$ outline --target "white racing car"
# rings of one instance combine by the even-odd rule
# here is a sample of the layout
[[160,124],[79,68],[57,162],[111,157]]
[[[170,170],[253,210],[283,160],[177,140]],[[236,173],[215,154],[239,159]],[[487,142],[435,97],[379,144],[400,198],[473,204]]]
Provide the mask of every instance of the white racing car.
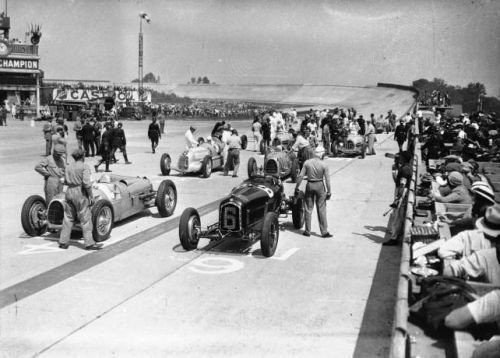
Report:
[[[213,170],[219,170],[223,168],[225,160],[224,146],[223,142],[216,138],[212,138],[212,143],[205,142],[197,146],[184,151],[180,156],[175,165],[172,165],[172,161],[171,157],[168,153],[164,153],[160,160],[160,168],[163,175],[169,175],[171,170],[177,171],[183,174],[190,173],[201,173],[202,178],[209,178]],[[247,143],[247,136],[241,135],[242,149],[246,149]]]

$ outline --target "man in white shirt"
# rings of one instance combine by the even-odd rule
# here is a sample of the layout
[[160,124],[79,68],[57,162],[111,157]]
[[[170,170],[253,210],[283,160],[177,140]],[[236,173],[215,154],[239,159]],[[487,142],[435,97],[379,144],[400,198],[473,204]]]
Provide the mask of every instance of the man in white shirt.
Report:
[[198,143],[194,137],[193,133],[194,133],[196,129],[195,128],[191,126],[185,133],[186,149],[189,149],[197,146],[198,144]]

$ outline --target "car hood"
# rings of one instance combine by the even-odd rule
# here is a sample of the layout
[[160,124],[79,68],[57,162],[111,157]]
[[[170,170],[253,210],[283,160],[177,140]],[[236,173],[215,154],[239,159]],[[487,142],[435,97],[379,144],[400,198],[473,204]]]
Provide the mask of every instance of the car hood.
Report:
[[234,189],[229,196],[245,204],[256,201],[268,200],[274,196],[273,190],[268,187],[263,185],[244,184]]

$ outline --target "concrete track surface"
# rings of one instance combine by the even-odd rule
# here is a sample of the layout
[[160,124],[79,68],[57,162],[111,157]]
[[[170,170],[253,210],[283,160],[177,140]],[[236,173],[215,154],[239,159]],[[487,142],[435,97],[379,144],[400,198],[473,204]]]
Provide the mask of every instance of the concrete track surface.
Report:
[[[0,127],[0,164],[2,168],[0,226],[0,344],[3,357],[165,357],[223,357],[227,356],[288,357],[386,357],[388,353],[399,262],[399,248],[382,247],[388,218],[382,216],[392,199],[393,185],[390,170],[392,162],[383,153],[396,151],[395,142],[385,134],[378,135],[377,155],[364,158],[325,158],[330,170],[334,197],[328,203],[329,228],[334,237],[326,240],[320,237],[317,219],[313,216],[313,235],[307,238],[292,227],[291,218],[280,219],[281,227],[278,249],[274,257],[267,259],[260,254],[259,243],[249,246],[237,241],[215,243],[201,242],[198,251],[183,252],[178,239],[178,219],[186,207],[200,208],[202,224],[210,224],[217,219],[217,202],[246,176],[246,163],[251,155],[262,161],[262,156],[250,150],[243,151],[239,178],[225,177],[216,171],[208,180],[193,176],[170,175],[177,187],[179,199],[174,216],[161,219],[154,208],[116,225],[103,250],[95,252],[82,251],[82,242],[76,233],[68,250],[58,250],[56,233],[31,238],[24,234],[20,222],[21,205],[29,194],[42,194],[42,179],[33,169],[44,151],[42,124],[10,120],[7,127]],[[208,135],[214,122],[167,120],[167,134],[162,139],[156,154],[152,154],[147,136],[148,122],[124,122],[131,165],[123,165],[123,157],[110,169],[119,174],[149,176],[156,188],[165,177],[160,176],[159,160],[162,152],[170,152],[175,161],[184,146],[183,134],[190,124],[197,128],[197,135]],[[379,101],[396,90],[380,89],[375,97],[370,90],[358,99],[360,112],[380,114],[392,108],[400,115],[410,107],[411,94],[399,95],[399,105]],[[232,123],[241,133],[251,134],[249,120]],[[293,192],[294,184],[287,182],[284,188],[289,195]],[[70,132],[70,150],[76,146],[74,134]],[[98,158],[89,158],[92,166]]]

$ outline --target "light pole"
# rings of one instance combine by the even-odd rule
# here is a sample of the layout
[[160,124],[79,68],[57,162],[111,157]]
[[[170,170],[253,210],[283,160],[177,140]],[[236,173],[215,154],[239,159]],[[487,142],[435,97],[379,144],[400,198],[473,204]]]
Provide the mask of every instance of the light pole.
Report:
[[149,24],[151,20],[145,12],[142,12],[138,14],[140,19],[139,40],[139,47],[138,52],[139,50],[138,63],[138,98],[140,102],[141,109],[143,110],[144,108],[142,99],[143,97],[143,42],[142,21],[145,20]]

